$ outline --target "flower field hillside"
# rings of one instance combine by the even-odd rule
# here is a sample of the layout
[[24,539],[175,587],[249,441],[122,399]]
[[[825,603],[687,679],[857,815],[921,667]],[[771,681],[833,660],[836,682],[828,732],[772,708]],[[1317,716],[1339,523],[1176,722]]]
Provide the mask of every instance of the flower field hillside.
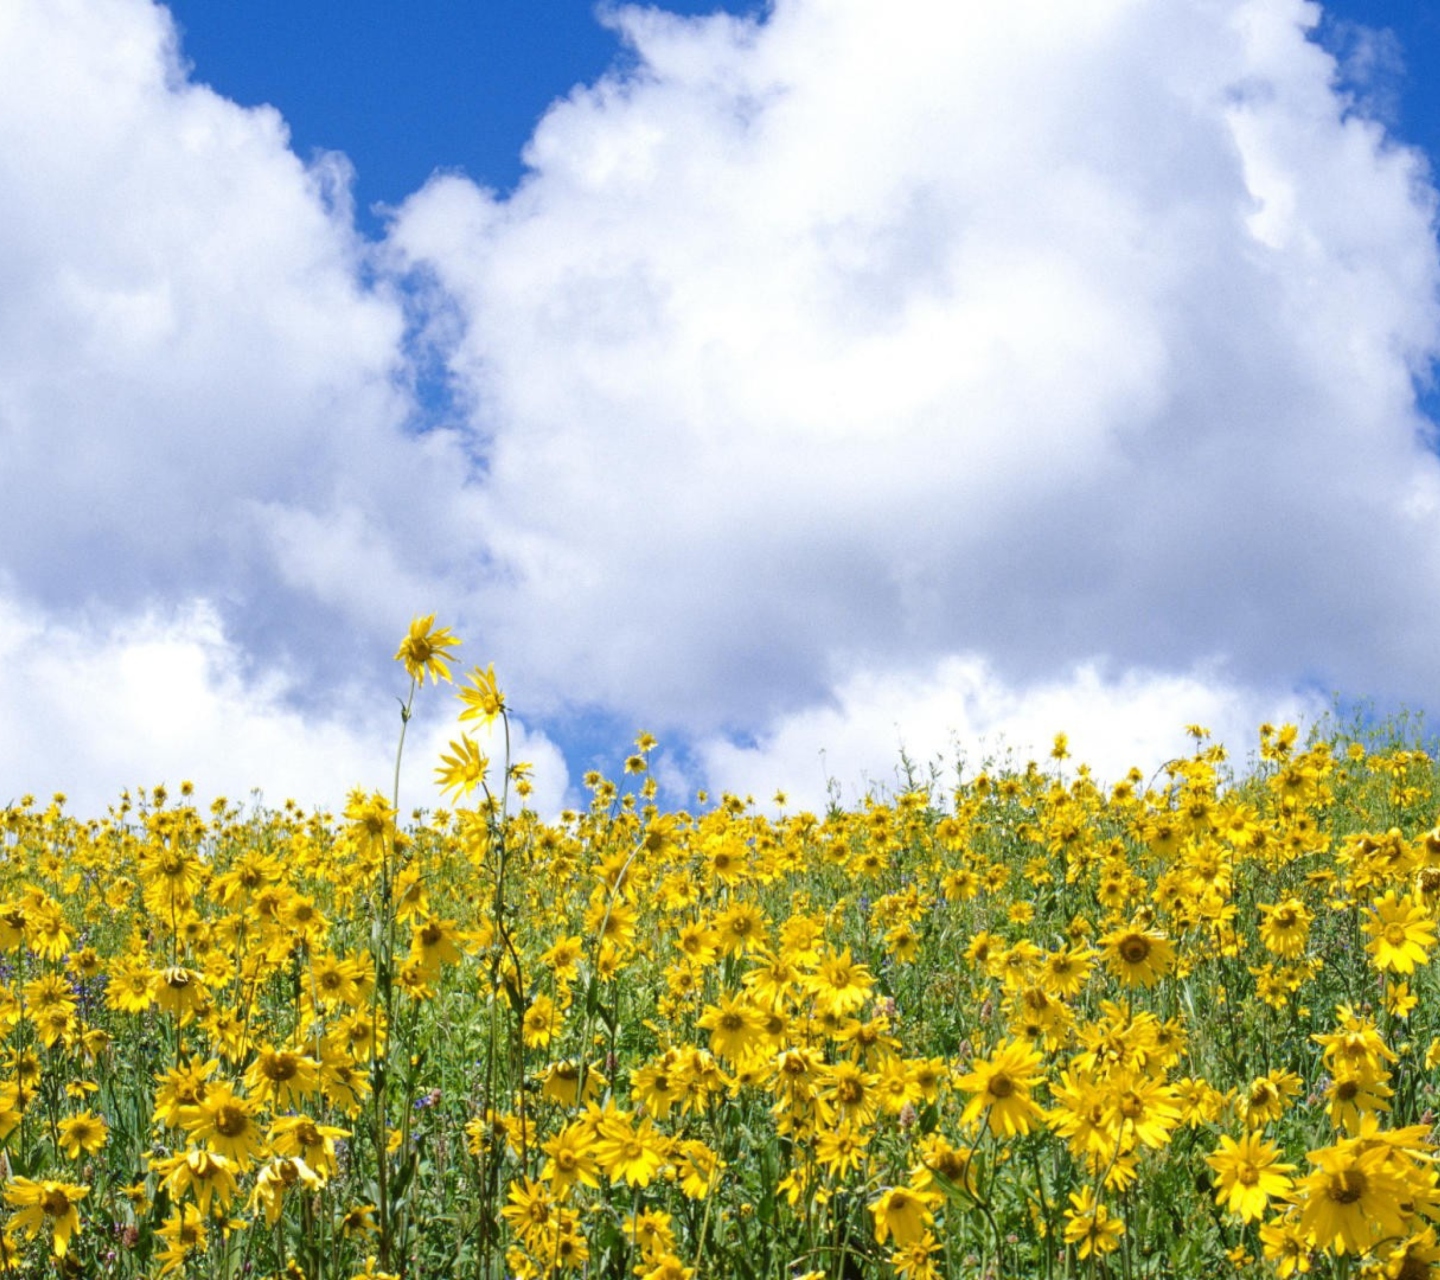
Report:
[[[737,1280],[1260,1276],[1428,1277],[1440,1261],[1436,1115],[1440,995],[1432,965],[1440,891],[1440,773],[1410,734],[1261,726],[1253,764],[1239,769],[1196,726],[1194,753],[1103,786],[1058,743],[1045,764],[996,764],[921,778],[849,809],[765,815],[747,798],[700,795],[692,811],[661,811],[649,767],[658,745],[644,734],[611,778],[587,774],[588,805],[547,822],[526,807],[528,767],[479,746],[508,740],[508,709],[494,671],[476,669],[459,684],[457,735],[436,770],[453,807],[401,821],[397,794],[356,790],[330,813],[192,806],[188,787],[133,792],[98,818],[24,800],[4,809],[0,839],[0,1276],[583,1277]],[[409,682],[400,737],[418,699],[443,696],[458,639],[421,617],[398,652]]]

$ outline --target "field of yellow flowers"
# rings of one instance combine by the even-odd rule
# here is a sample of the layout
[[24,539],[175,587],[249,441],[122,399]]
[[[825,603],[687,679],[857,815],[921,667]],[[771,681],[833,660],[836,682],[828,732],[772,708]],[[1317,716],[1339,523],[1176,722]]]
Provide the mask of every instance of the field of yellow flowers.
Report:
[[[397,796],[355,791],[339,816],[190,805],[188,786],[129,795],[98,820],[26,799],[3,810],[0,903],[0,1274],[226,1277],[585,1277],[754,1280],[974,1277],[1429,1276],[1440,1258],[1435,1126],[1440,1000],[1430,966],[1440,888],[1437,767],[1410,735],[1262,727],[1253,766],[1238,775],[1197,726],[1193,754],[1103,788],[1057,744],[1046,763],[929,775],[853,809],[768,817],[737,796],[699,797],[695,812],[660,812],[648,764],[657,744],[643,734],[615,780],[588,775],[589,807],[546,823],[526,807],[527,766],[482,755],[472,725],[508,739],[508,709],[492,668],[460,683],[459,730],[437,772],[454,809],[397,822]],[[410,681],[400,738],[417,699],[449,679],[457,638],[420,617],[397,653]]]

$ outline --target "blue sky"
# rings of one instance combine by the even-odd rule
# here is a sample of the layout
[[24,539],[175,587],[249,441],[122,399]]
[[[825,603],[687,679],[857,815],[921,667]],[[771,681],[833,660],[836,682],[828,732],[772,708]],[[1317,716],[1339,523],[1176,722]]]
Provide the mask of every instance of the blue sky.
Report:
[[[272,102],[283,110],[301,155],[316,147],[345,151],[356,167],[356,201],[363,215],[377,205],[396,205],[421,187],[434,169],[460,169],[477,181],[507,190],[523,172],[521,153],[535,125],[550,103],[580,83],[593,81],[623,52],[614,33],[598,20],[596,7],[584,0],[420,0],[405,4],[358,0],[353,3],[288,3],[260,0],[240,5],[183,1],[169,6],[180,23],[195,76],[242,103]],[[680,0],[665,7],[676,14],[753,13],[760,5],[733,0],[727,4]],[[362,223],[374,230],[373,214]]]
[[[634,731],[655,731],[668,799],[706,786],[824,803],[827,775],[850,791],[892,778],[900,749],[921,760],[1042,750],[1057,730],[1107,775],[1184,750],[1186,723],[1208,723],[1243,758],[1260,720],[1322,715],[1332,694],[1440,711],[1440,490],[1430,378],[1440,346],[1440,270],[1433,157],[1440,155],[1440,12],[1436,3],[1307,5],[1303,0],[1104,0],[1059,9],[1047,0],[835,0],[594,10],[584,3],[236,4],[15,0],[0,47],[0,475],[0,716],[25,730],[0,745],[0,773],[15,791],[65,788],[93,808],[124,786],[191,776],[206,789],[334,804],[351,784],[384,782],[397,691],[390,655],[413,614],[436,612],[468,639],[464,660],[500,669],[547,807],[575,801],[580,771],[623,756]],[[431,763],[457,729],[431,691],[413,730],[406,792],[425,803]]]
[[[168,6],[179,21],[195,77],[244,104],[271,102],[282,109],[301,155],[316,147],[345,151],[356,167],[356,197],[364,227],[375,230],[374,205],[397,205],[438,169],[461,169],[478,182],[509,190],[521,177],[523,148],[543,110],[577,84],[592,81],[624,52],[589,0],[417,0],[403,5],[381,0],[215,3],[204,0],[176,0]],[[1435,0],[1345,0],[1327,5],[1322,37],[1344,48],[1334,24],[1353,23],[1392,34],[1401,63],[1382,69],[1397,109],[1393,123],[1399,136],[1440,155],[1440,4]],[[760,0],[667,0],[664,9],[689,16],[722,10],[741,15],[764,12]]]
[[[243,104],[271,103],[281,108],[301,156],[318,149],[342,150],[353,163],[357,225],[370,236],[382,236],[386,213],[420,188],[435,170],[452,170],[504,192],[513,189],[524,173],[523,150],[538,119],[555,100],[625,60],[627,52],[603,17],[604,7],[582,0],[426,0],[399,6],[380,0],[300,4],[261,0],[241,6],[176,0],[168,6],[178,20],[195,76]],[[1316,38],[1343,59],[1356,52],[1359,33],[1381,37],[1353,68],[1366,78],[1361,90],[1397,138],[1440,157],[1440,0],[1340,0],[1326,5]],[[764,15],[764,0],[674,0],[663,7],[676,14]],[[1432,416],[1440,407],[1440,393],[1426,389],[1423,402]]]
[[1432,0],[1351,0],[1325,6],[1328,22],[1352,23],[1392,35],[1399,62],[1391,70],[1399,103],[1395,123],[1400,137],[1423,146],[1434,156],[1440,146],[1440,50],[1440,6]]

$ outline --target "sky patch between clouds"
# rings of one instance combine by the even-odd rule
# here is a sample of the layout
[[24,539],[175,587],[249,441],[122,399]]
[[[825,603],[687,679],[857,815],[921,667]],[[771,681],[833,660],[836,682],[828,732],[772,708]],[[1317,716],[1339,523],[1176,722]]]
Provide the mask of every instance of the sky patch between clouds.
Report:
[[[161,717],[216,772],[292,768],[334,805],[361,767],[395,676],[386,664],[412,613],[439,612],[469,640],[467,661],[496,661],[559,802],[568,770],[544,729],[586,705],[689,745],[688,785],[816,789],[815,755],[844,779],[890,775],[898,741],[970,737],[1069,734],[1111,771],[1159,762],[1195,718],[1232,730],[1315,704],[1317,688],[1422,705],[1440,683],[1440,473],[1416,392],[1440,346],[1434,189],[1420,153],[1395,145],[1312,39],[1319,7],[1285,0],[1066,5],[779,0],[763,21],[622,8],[608,18],[631,53],[616,72],[558,102],[535,129],[521,186],[503,198],[459,176],[437,176],[403,205],[380,244],[355,232],[344,157],[296,158],[277,111],[239,108],[191,79],[166,11],[142,0],[20,0],[0,23],[0,376],[0,577],[7,619],[30,619],[0,688],[0,713],[25,721],[0,763],[22,786],[113,789],[175,759],[137,749],[121,774],[109,742],[137,711],[99,698],[92,732],[79,732],[41,635],[60,636],[101,683],[155,617],[213,656],[198,687],[294,750],[225,757],[223,718]],[[437,412],[416,381],[438,367],[450,383]]]

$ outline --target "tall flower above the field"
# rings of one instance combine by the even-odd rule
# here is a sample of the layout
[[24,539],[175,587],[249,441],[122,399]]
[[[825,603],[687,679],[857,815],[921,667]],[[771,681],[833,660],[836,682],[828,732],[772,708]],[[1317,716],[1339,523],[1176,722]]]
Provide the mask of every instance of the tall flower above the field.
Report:
[[1248,1133],[1238,1141],[1226,1135],[1221,1136],[1219,1148],[1205,1159],[1219,1177],[1216,1199],[1218,1203],[1247,1222],[1263,1217],[1271,1198],[1282,1198],[1289,1194],[1293,1182],[1287,1175],[1295,1166],[1280,1162],[1280,1148],[1266,1141],[1258,1133]]
[[1001,1044],[990,1058],[975,1063],[972,1070],[955,1081],[959,1087],[972,1095],[962,1114],[962,1123],[970,1123],[984,1113],[989,1126],[1007,1137],[1029,1133],[1034,1124],[1043,1119],[1043,1110],[1032,1100],[1031,1091],[1041,1080],[1041,1053],[1021,1041],[1011,1040]]
[[1170,970],[1174,962],[1174,951],[1172,942],[1161,932],[1133,927],[1127,927],[1113,931],[1102,938],[1102,957],[1112,973],[1128,986],[1151,987]]
[[437,684],[441,679],[449,682],[451,678],[447,650],[458,647],[461,642],[449,628],[434,628],[434,614],[414,618],[395,656],[395,660],[403,663],[409,675],[418,683],[423,683],[427,675]]
[[451,754],[441,754],[441,764],[436,770],[438,784],[443,794],[454,791],[457,799],[462,799],[484,783],[489,764],[488,759],[469,736],[463,734],[458,742],[452,740],[449,745]]
[[461,722],[475,720],[485,727],[505,711],[504,694],[499,689],[492,663],[483,671],[475,667],[467,677],[470,686],[461,688],[456,692],[466,707],[459,716]]
[[1425,908],[1417,904],[1408,894],[1401,897],[1392,889],[1374,905],[1373,915],[1362,927],[1371,940],[1365,947],[1378,969],[1409,974],[1418,965],[1429,964],[1429,950],[1436,942],[1436,927]]
[[23,1177],[14,1177],[4,1192],[4,1201],[19,1210],[12,1219],[13,1225],[25,1231],[28,1237],[33,1238],[40,1233],[48,1222],[51,1228],[53,1253],[58,1258],[64,1258],[68,1252],[70,1237],[80,1226],[76,1203],[88,1194],[90,1187],[47,1180],[39,1182]]

